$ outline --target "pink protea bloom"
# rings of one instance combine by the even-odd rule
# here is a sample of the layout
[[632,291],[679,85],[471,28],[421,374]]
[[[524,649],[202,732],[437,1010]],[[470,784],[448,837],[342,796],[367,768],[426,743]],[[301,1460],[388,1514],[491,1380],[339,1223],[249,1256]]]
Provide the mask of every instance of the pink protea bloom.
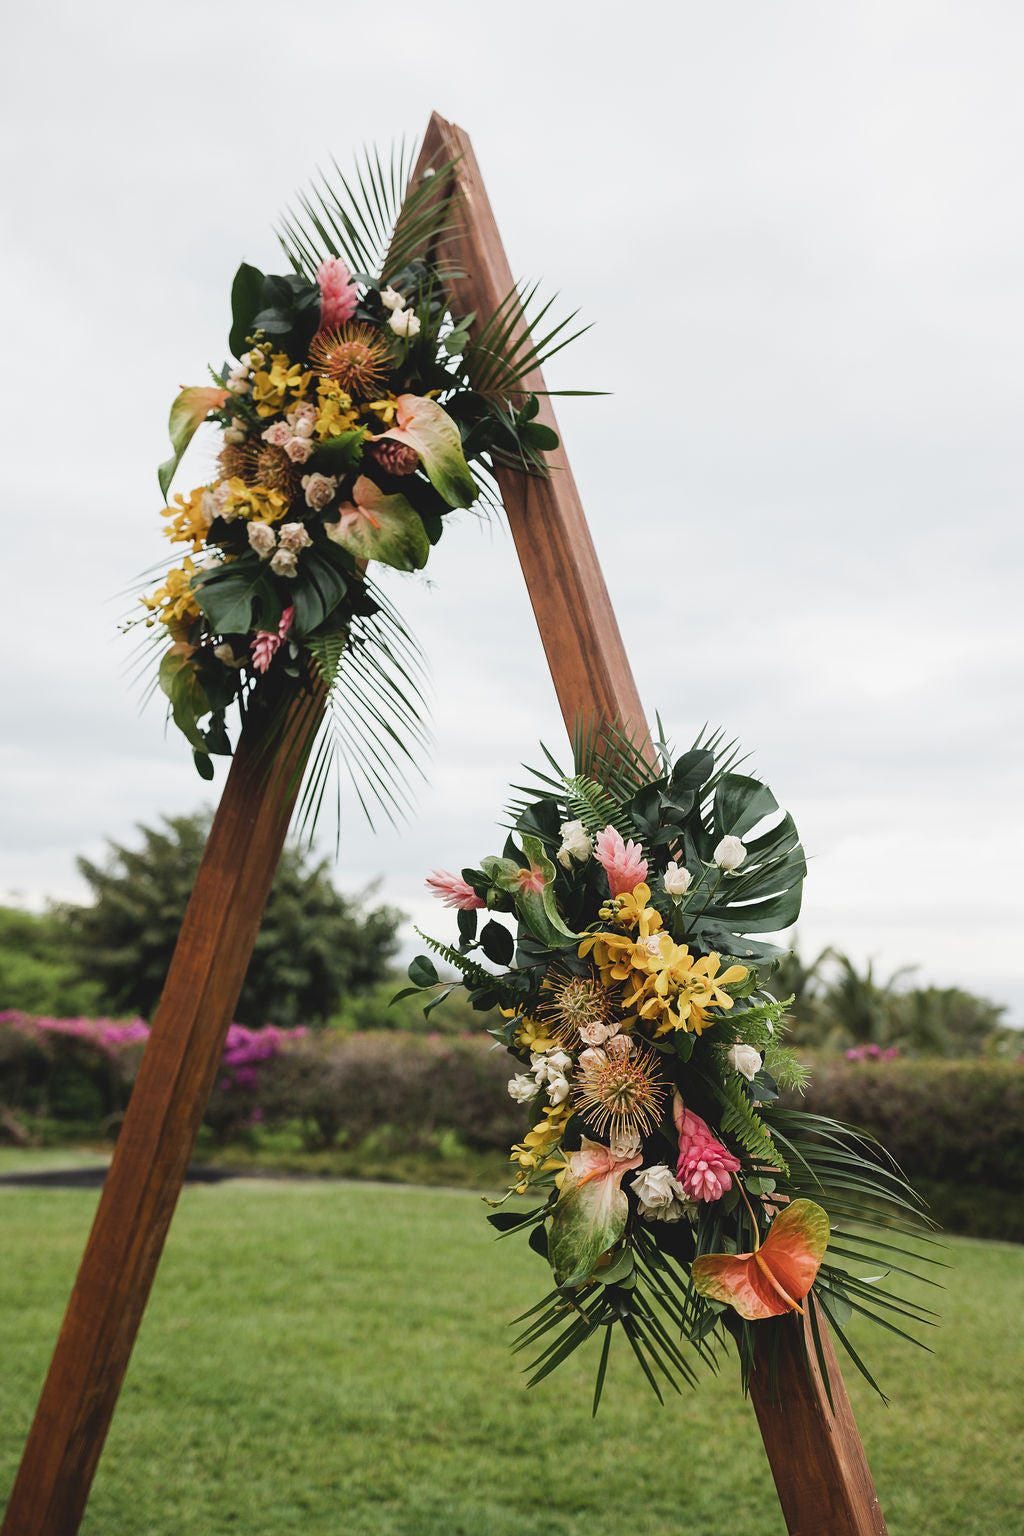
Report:
[[357,308],[358,296],[351,272],[345,263],[338,258],[327,256],[317,270],[317,281],[321,291],[321,312],[319,329],[335,328],[350,320]]
[[470,885],[461,877],[445,871],[433,871],[425,883],[446,907],[462,910],[471,910],[485,907],[485,901],[478,896]]
[[731,1187],[731,1174],[739,1171],[741,1165],[739,1160],[713,1136],[706,1122],[686,1108],[678,1092],[674,1096],[674,1117],[679,1135],[679,1157],[675,1176],[690,1198],[710,1202],[720,1199]]
[[609,824],[605,830],[597,835],[595,842],[595,856],[606,871],[611,895],[615,896],[632,893],[635,888],[646,880],[648,867],[641,845],[631,840],[625,842],[619,832]]

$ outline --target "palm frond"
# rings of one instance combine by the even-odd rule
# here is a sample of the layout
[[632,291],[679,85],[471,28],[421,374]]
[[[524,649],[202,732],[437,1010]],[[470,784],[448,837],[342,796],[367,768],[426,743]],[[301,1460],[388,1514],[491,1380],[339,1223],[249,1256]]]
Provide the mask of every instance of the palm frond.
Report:
[[[426,258],[439,239],[451,240],[459,230],[442,189],[458,160],[452,159],[439,165],[415,187],[408,187],[418,148],[401,143],[387,154],[367,145],[347,176],[332,158],[332,174],[320,172],[307,192],[299,194],[297,208],[283,214],[277,236],[295,271],[313,281],[320,262],[329,255],[343,259],[354,272],[384,284],[414,260]],[[436,267],[439,276],[451,275],[451,270]]]
[[527,284],[520,282],[506,295],[468,343],[462,358],[462,365],[467,380],[480,395],[502,399],[522,391],[527,374],[541,367],[551,358],[591,327],[585,326],[566,334],[579,311],[574,311],[534,339],[547,320],[556,296],[540,301],[538,283]]

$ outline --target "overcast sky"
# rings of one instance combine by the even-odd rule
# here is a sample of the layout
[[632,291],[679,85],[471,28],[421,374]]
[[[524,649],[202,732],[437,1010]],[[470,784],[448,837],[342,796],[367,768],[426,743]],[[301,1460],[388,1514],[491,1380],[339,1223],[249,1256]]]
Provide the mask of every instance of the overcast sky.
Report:
[[[707,720],[738,736],[797,822],[812,860],[799,936],[806,952],[832,943],[882,972],[916,964],[921,983],[967,986],[1024,1013],[1021,931],[1021,444],[1024,224],[1019,195],[1023,13],[1015,3],[680,3],[408,4],[307,8],[184,1],[163,9],[104,2],[18,8],[7,21],[3,138],[6,281],[3,387],[5,595],[0,900],[84,896],[73,858],[134,837],[133,827],[212,801],[156,700],[140,715],[117,593],[166,553],[156,478],[173,394],[224,357],[231,277],[241,258],[281,271],[272,228],[276,215],[331,154],[344,165],[359,144],[420,136],[434,107],[470,132],[514,270],[560,292],[594,327],[549,370],[549,385],[610,390],[606,398],[562,402],[559,418],[643,700],[684,747]],[[466,514],[453,520],[425,575],[388,583],[432,661],[436,747],[413,821],[373,836],[347,801],[336,881],[350,891],[380,875],[385,896],[440,934],[448,924],[423,891],[423,875],[495,852],[507,782],[565,737],[509,535]],[[178,488],[205,477],[198,447]]]

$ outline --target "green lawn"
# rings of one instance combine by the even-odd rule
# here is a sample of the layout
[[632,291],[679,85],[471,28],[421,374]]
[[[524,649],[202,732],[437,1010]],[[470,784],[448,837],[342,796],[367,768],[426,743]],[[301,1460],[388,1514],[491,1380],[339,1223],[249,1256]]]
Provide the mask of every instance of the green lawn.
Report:
[[[84,1536],[279,1536],[706,1536],[783,1536],[784,1529],[751,1409],[740,1397],[733,1369],[660,1408],[622,1350],[614,1352],[604,1403],[596,1423],[588,1414],[594,1359],[577,1359],[532,1392],[524,1391],[501,1324],[539,1298],[546,1280],[543,1263],[512,1240],[494,1247],[479,1198],[469,1193],[364,1186],[244,1182],[185,1190],[83,1525]],[[861,1327],[856,1336],[895,1402],[888,1410],[850,1372],[846,1373],[891,1536],[1006,1536],[1021,1529],[1020,1453],[1024,1378],[1019,1317],[1024,1291],[1024,1248],[952,1239],[943,1324],[932,1356]],[[96,1198],[95,1192],[0,1190],[0,1506],[5,1502]]]

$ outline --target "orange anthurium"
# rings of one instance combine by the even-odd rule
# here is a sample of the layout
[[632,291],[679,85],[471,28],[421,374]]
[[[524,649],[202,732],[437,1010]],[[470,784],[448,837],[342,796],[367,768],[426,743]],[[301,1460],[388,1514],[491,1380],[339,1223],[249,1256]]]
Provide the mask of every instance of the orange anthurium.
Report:
[[693,1282],[700,1295],[731,1305],[744,1319],[757,1320],[803,1310],[799,1304],[813,1285],[829,1240],[829,1221],[824,1209],[809,1200],[799,1199],[790,1203],[777,1215],[764,1241],[750,1254],[710,1254],[694,1259],[691,1268]]
[[204,421],[209,413],[220,408],[229,397],[225,389],[209,386],[182,387],[172,406],[169,421],[169,433],[174,453],[159,469],[158,476],[162,494],[166,497],[174,474],[180,460],[199,425]]

